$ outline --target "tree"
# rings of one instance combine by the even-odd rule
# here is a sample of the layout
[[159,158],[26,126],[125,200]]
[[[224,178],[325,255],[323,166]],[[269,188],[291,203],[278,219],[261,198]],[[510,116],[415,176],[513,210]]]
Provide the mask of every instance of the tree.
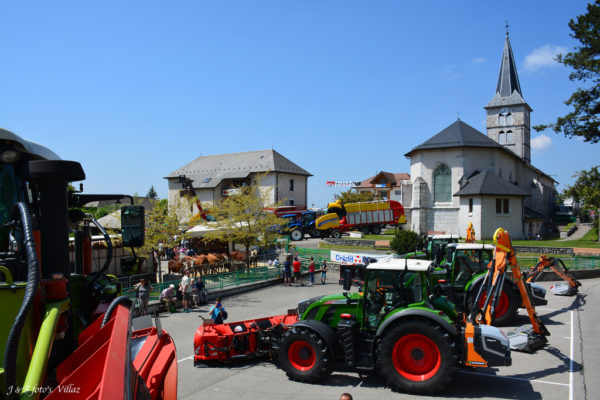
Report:
[[188,201],[182,200],[169,207],[167,199],[159,200],[154,199],[152,209],[146,211],[145,232],[145,238],[144,245],[138,249],[138,253],[148,259],[153,256],[153,252],[157,247],[159,243],[163,243],[166,247],[173,247],[178,244],[179,238],[177,237],[189,227],[185,217],[188,206]]
[[353,192],[352,190],[348,190],[348,191],[339,193],[335,195],[335,200],[340,199],[343,204],[372,201],[375,199],[375,195],[372,191]]
[[280,237],[281,228],[286,222],[272,213],[266,212],[264,208],[271,208],[281,205],[280,203],[274,204],[264,204],[264,199],[269,195],[268,191],[261,194],[260,188],[256,182],[260,182],[262,176],[258,176],[252,185],[235,187],[231,192],[232,194],[219,202],[205,207],[208,213],[213,217],[214,221],[202,221],[216,229],[203,235],[206,240],[215,240],[228,241],[242,244],[245,248],[246,254],[246,263],[249,267],[249,251],[251,246],[260,244],[269,245],[276,239]]
[[157,199],[158,196],[153,186],[153,184],[146,195],[146,198],[153,199]]
[[596,166],[587,171],[579,171],[573,176],[578,178],[572,186],[568,186],[563,192],[563,197],[571,197],[576,201],[582,203],[584,209],[597,211],[600,207],[600,166]]
[[390,242],[390,248],[398,254],[404,254],[410,252],[415,251],[417,247],[418,235],[417,233],[410,231],[397,230],[394,238]]
[[575,70],[568,76],[571,81],[591,82],[591,88],[578,88],[565,103],[569,106],[573,106],[574,110],[563,117],[557,118],[556,123],[534,126],[535,131],[541,131],[550,127],[557,133],[561,132],[567,137],[581,136],[585,142],[596,143],[600,140],[600,120],[598,116],[600,108],[600,0],[596,0],[594,4],[588,4],[587,13],[577,17],[577,21],[570,19],[569,26],[573,32],[571,36],[580,41],[581,45],[575,47],[573,51],[563,55],[558,55],[557,61]]

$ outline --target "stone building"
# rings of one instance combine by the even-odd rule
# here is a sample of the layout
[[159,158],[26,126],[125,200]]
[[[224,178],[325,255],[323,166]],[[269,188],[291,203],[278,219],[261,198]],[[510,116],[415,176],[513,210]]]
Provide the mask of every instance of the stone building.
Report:
[[412,203],[403,205],[407,211],[410,229],[420,233],[439,231],[464,237],[468,223],[473,222],[477,239],[490,239],[498,226],[508,230],[515,239],[543,233],[544,224],[549,223],[553,213],[556,193],[554,179],[531,164],[530,147],[530,107],[523,98],[509,38],[507,34],[504,46],[496,93],[484,108],[487,113],[487,136],[462,121],[458,120],[404,155],[410,159],[410,170],[411,182],[405,190],[412,190]]
[[[260,174],[266,174],[258,184],[266,204],[283,201],[283,205],[307,206],[307,178],[313,175],[273,149],[237,153],[201,156],[169,174],[164,178],[168,180],[169,190],[168,197],[169,205],[176,203],[179,198],[191,194],[189,190],[183,187],[180,178],[182,176],[191,179],[195,194],[202,203],[212,203],[218,201],[232,193],[235,187],[251,184]],[[193,214],[198,211],[192,210]]]

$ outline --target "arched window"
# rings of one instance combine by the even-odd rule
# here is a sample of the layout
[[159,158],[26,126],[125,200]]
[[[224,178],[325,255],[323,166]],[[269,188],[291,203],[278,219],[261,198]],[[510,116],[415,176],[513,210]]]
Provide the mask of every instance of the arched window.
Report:
[[498,135],[498,143],[501,144],[505,144],[506,142],[506,136],[504,131],[500,131]]
[[509,129],[506,133],[506,143],[514,143],[514,139],[513,132],[510,130]]
[[505,117],[505,121],[506,125],[512,125],[513,123],[513,117],[511,113],[508,113]]
[[441,164],[434,172],[434,202],[451,202],[451,171],[446,164]]
[[500,113],[499,115],[498,113],[498,125],[500,126],[504,126],[506,123],[506,118],[504,114]]

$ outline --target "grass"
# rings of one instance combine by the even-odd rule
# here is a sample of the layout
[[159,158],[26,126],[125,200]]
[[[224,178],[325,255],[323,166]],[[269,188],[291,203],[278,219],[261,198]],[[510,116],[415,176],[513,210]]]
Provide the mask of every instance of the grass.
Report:
[[583,238],[576,240],[569,240],[565,241],[561,240],[542,240],[538,241],[532,240],[514,240],[513,245],[523,246],[540,247],[562,247],[573,248],[577,247],[582,248],[600,248],[600,244],[598,241],[598,228],[592,228]]

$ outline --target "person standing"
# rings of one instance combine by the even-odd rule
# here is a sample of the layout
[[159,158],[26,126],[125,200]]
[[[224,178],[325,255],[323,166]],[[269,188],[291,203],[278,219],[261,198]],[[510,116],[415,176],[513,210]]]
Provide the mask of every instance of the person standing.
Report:
[[145,280],[147,279],[142,278],[139,283],[135,286],[135,290],[137,291],[139,303],[139,311],[141,316],[145,315],[147,310],[149,299],[150,293],[153,289],[151,285]]
[[294,272],[294,274],[295,282],[296,286],[302,285],[301,270],[301,264],[299,260],[295,259],[292,264]]
[[204,282],[201,275],[196,279],[195,284],[195,289],[197,290],[199,299],[199,304],[206,304],[208,301],[208,297]]
[[315,264],[314,261],[314,260],[312,256],[310,259],[309,267],[309,271],[310,281],[309,285],[312,286],[314,285]]
[[188,269],[184,274],[180,283],[180,287],[183,297],[183,304],[184,312],[190,313],[190,306],[192,291],[190,275],[190,271]]
[[326,273],[328,269],[327,263],[326,263],[325,259],[323,259],[320,270],[321,272],[321,283],[324,285],[326,282]]
[[284,286],[288,285],[291,286],[291,275],[292,267],[291,256],[288,256],[285,261],[284,264]]
[[223,305],[222,304],[222,300],[221,296],[216,297],[216,301],[215,305],[211,308],[209,312],[210,314],[210,318],[214,320],[216,325],[217,324],[223,324],[224,320],[228,319],[227,318],[227,313]]

